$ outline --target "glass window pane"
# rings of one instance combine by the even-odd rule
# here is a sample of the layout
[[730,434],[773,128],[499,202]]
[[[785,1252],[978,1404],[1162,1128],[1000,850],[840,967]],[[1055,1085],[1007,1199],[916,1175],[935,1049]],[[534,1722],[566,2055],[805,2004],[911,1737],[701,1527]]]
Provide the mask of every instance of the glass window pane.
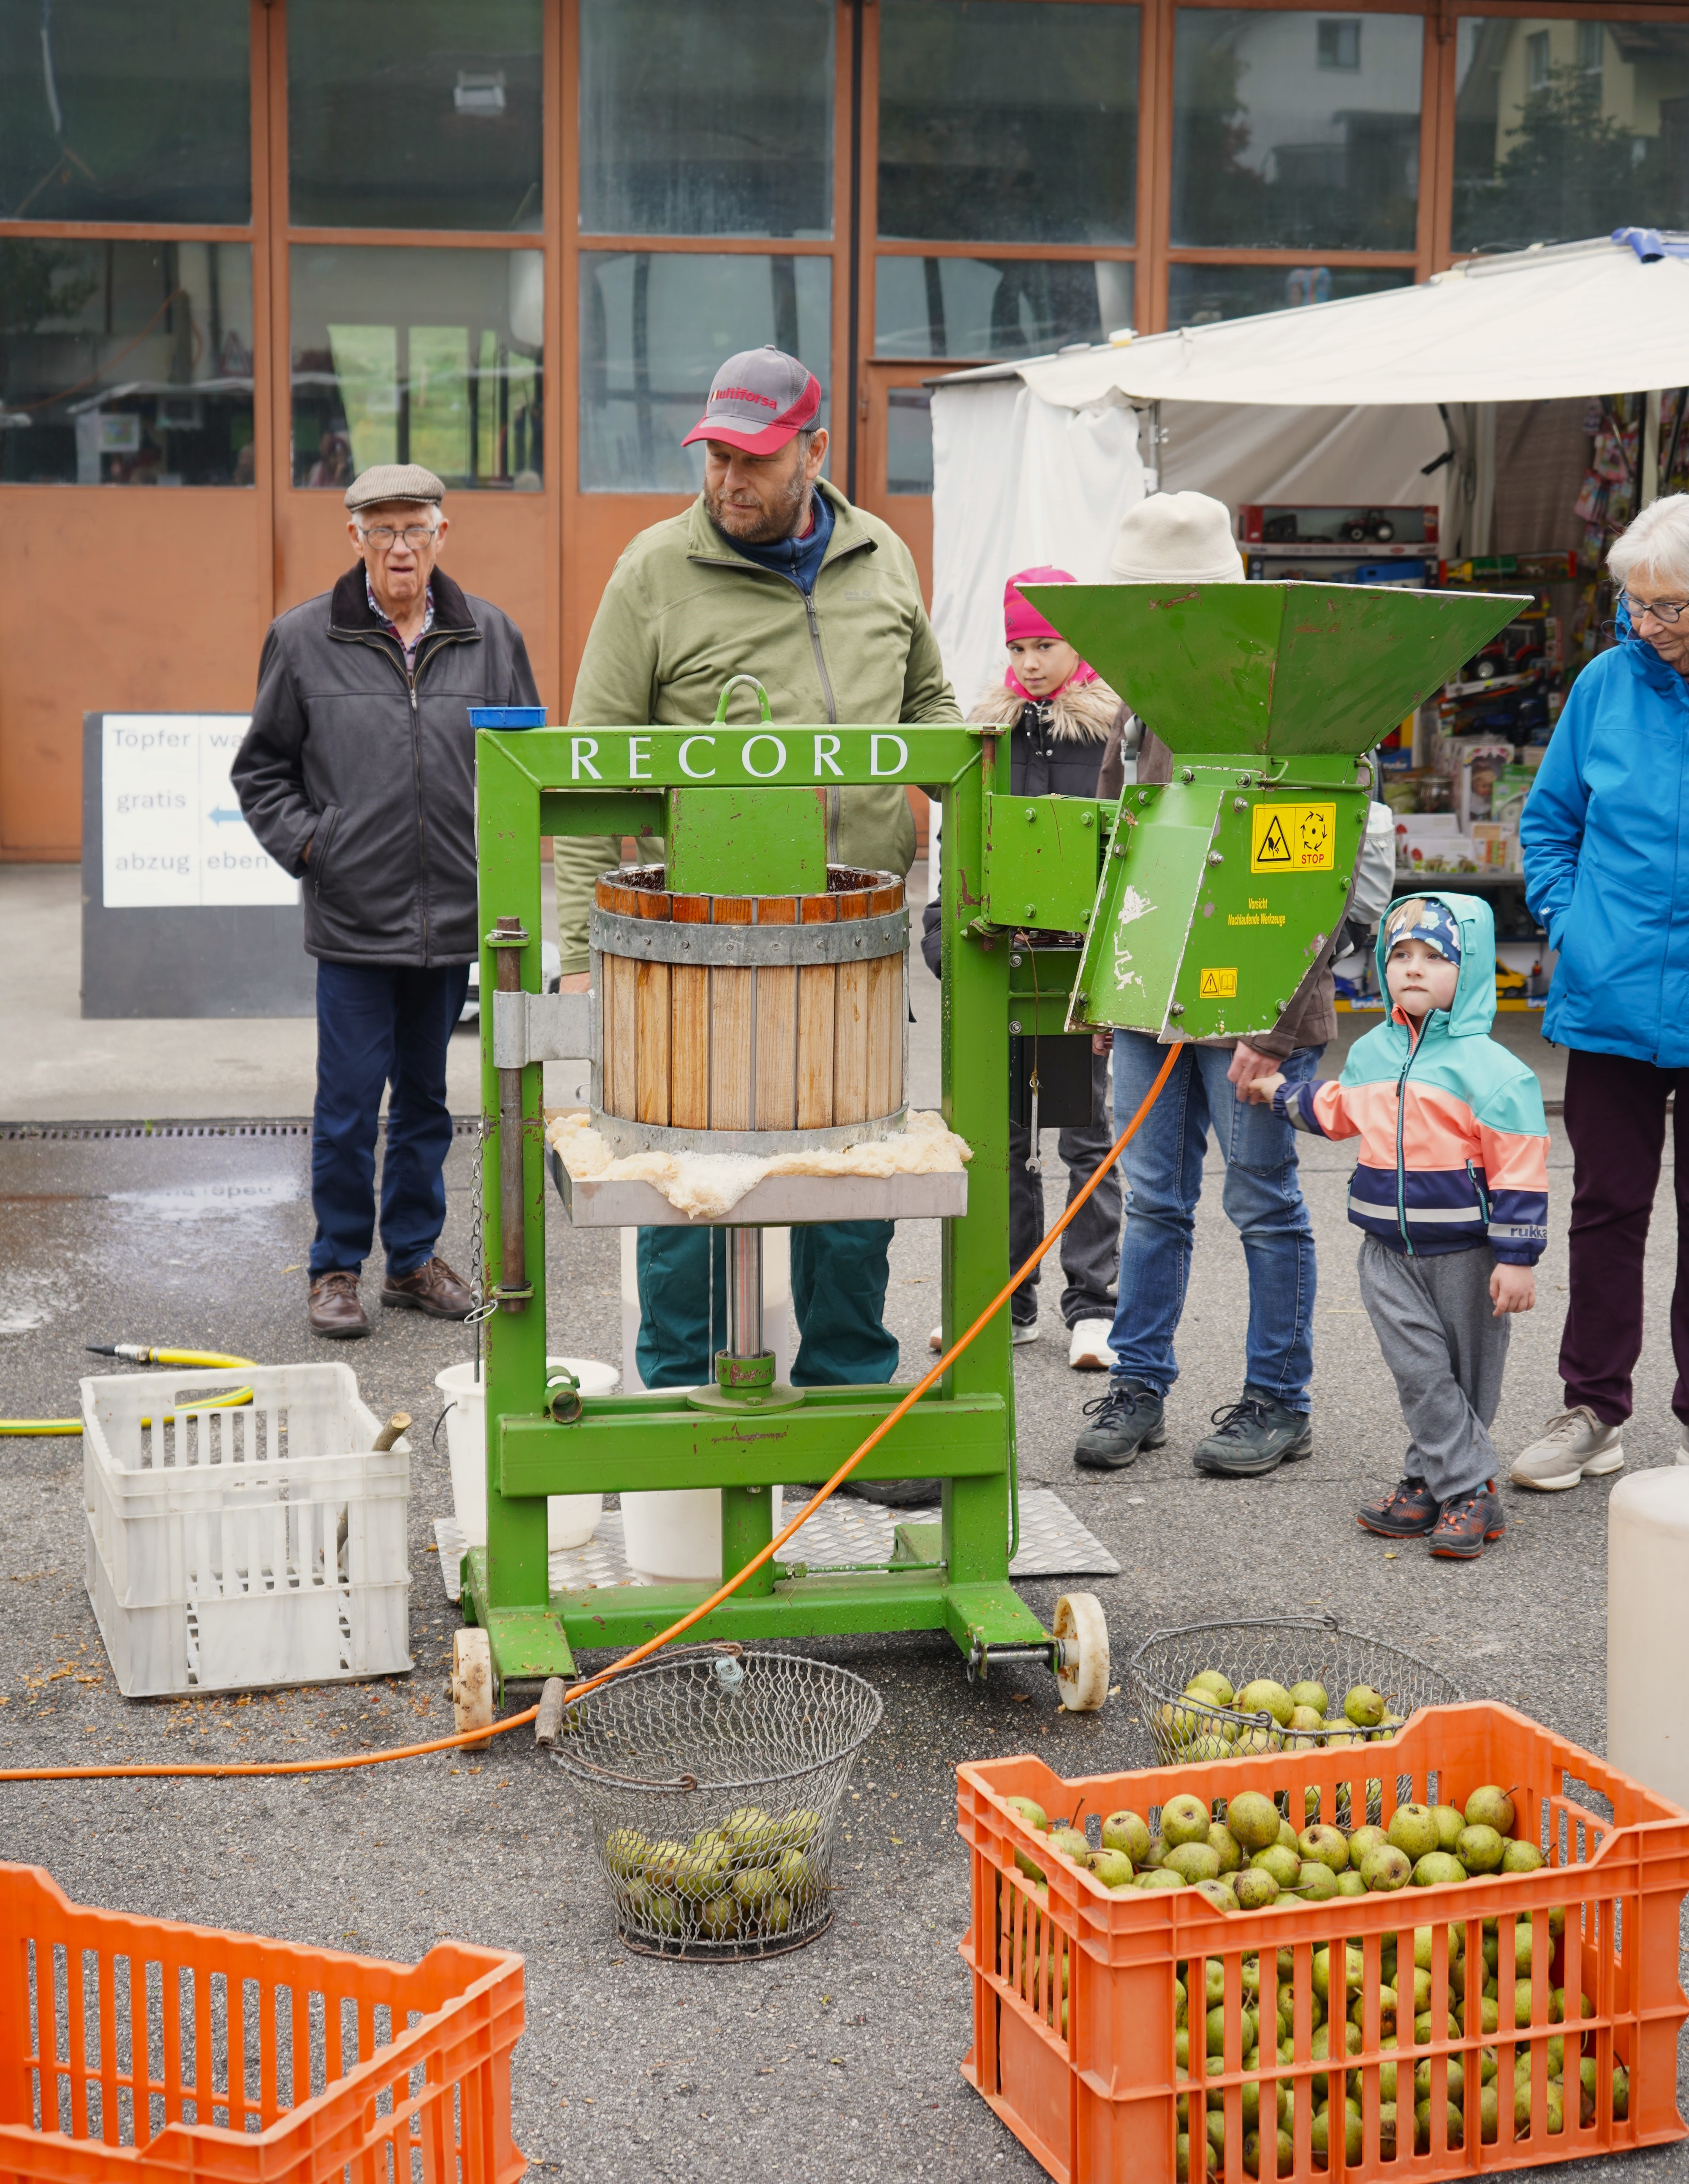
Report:
[[1137,8],[1047,0],[886,0],[880,8],[878,233],[886,238],[995,242],[1131,242],[1134,238],[1140,13]]
[[340,488],[372,463],[416,461],[436,471],[449,487],[539,489],[543,460],[543,254],[538,250],[295,246],[291,253],[293,483]]
[[1134,268],[1131,261],[994,259],[880,255],[876,266],[875,355],[982,361],[1044,354],[1073,343],[1093,343],[1132,323]]
[[924,387],[893,387],[887,391],[887,425],[886,490],[889,494],[930,495],[934,489],[934,461],[930,392]]
[[173,0],[170,7],[145,7],[120,0],[0,0],[0,219],[242,224],[250,215],[249,15],[246,0]]
[[1175,263],[1169,267],[1168,325],[1171,329],[1209,323],[1412,285],[1416,276],[1408,268],[1196,265]]
[[582,490],[693,492],[702,484],[704,448],[679,444],[700,416],[714,371],[728,355],[769,343],[805,360],[823,385],[820,424],[829,423],[832,259],[827,256],[700,254],[583,253],[580,261],[580,469]]
[[1689,226],[1689,23],[1463,18],[1458,24],[1453,242],[1457,251],[1580,239],[1636,222],[1664,228]]
[[835,17],[832,0],[580,0],[580,229],[589,235],[738,236],[822,239],[833,234],[833,62]]
[[542,0],[287,0],[290,214],[295,226],[538,231],[542,224]]
[[1177,13],[1171,238],[1176,246],[1412,249],[1416,240],[1424,22],[1420,15],[1324,16],[1310,12],[1185,8]]
[[249,246],[227,243],[55,240],[0,237],[0,480],[8,482],[251,485],[254,481],[252,263]]

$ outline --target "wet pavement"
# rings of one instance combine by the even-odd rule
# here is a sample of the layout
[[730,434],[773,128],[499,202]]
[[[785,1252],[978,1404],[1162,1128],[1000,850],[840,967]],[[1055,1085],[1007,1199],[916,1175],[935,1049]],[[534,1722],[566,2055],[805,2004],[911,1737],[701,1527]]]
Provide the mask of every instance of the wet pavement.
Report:
[[[0,1857],[43,1864],[73,1899],[412,1960],[447,1935],[524,1953],[529,2020],[513,2070],[515,2140],[542,2170],[573,2179],[725,2178],[756,2165],[794,2179],[1028,2177],[1042,2173],[957,2075],[972,2035],[967,1976],[956,1954],[968,1905],[951,1770],[959,1759],[1033,1749],[1067,1774],[1137,1763],[1144,1747],[1123,1696],[1098,1717],[1064,1718],[1043,1671],[1011,1665],[972,1689],[947,1641],[922,1638],[833,1642],[822,1649],[875,1681],[886,1713],[857,1772],[839,1923],[814,1947],[765,1964],[712,1969],[650,1964],[617,1945],[565,1782],[521,1731],[488,1751],[305,1780],[0,1786]],[[71,1415],[89,1340],[224,1348],[270,1362],[324,1356],[350,1363],[373,1410],[409,1409],[418,1421],[410,1519],[413,1674],[366,1684],[217,1699],[127,1703],[115,1691],[85,1591],[79,1440],[0,1440],[0,1763],[295,1757],[394,1745],[450,1729],[444,1674],[454,1618],[440,1590],[432,1520],[451,1506],[433,1375],[470,1353],[465,1329],[378,1310],[371,1340],[314,1346],[304,1326],[309,1139],[297,1128],[240,1133],[209,1125],[192,1135],[0,1140],[0,1412]],[[1356,1295],[1342,1147],[1314,1145],[1304,1167],[1321,1251],[1313,1461],[1251,1485],[1199,1479],[1186,1457],[1212,1410],[1240,1392],[1244,1298],[1240,1251],[1211,1190],[1202,1208],[1167,1448],[1103,1482],[1074,1473],[1070,1451],[1079,1407],[1101,1384],[1071,1373],[1048,1306],[1043,1340],[1016,1353],[1023,1479],[1054,1486],[1123,1562],[1119,1579],[1091,1580],[1110,1620],[1117,1676],[1149,1630],[1199,1618],[1325,1612],[1440,1663],[1473,1695],[1504,1698],[1597,1750],[1604,1733],[1605,1481],[1557,1497],[1508,1498],[1508,1536],[1474,1567],[1436,1564],[1357,1532],[1355,1502],[1396,1477],[1402,1436],[1390,1384]],[[1558,1134],[1541,1308],[1518,1326],[1497,1442],[1514,1451],[1559,1401],[1555,1373],[1569,1158]],[[549,1223],[554,1346],[619,1362],[617,1239],[575,1233]],[[1673,1461],[1664,1302],[1672,1257],[1669,1175],[1653,1248],[1654,1308],[1628,1446],[1633,1465]],[[904,1378],[923,1369],[938,1304],[936,1226],[899,1231],[887,1318],[903,1343]],[[468,1139],[457,1140],[449,1167],[448,1258],[468,1264]],[[1584,2176],[1689,2179],[1682,2147],[1580,2169]],[[1024,1593],[1047,1616],[1061,1585],[1039,1580]],[[1063,1187],[1046,1139],[1051,1217]]]

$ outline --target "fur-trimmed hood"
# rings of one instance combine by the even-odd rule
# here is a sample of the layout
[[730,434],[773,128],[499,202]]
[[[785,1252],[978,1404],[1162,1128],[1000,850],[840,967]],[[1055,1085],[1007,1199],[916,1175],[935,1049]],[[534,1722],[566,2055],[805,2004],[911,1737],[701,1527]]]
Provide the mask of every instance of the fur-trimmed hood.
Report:
[[[1105,743],[1123,701],[1100,677],[1084,683],[1067,682],[1049,702],[1051,739]],[[1017,698],[1001,680],[978,704],[968,716],[968,724],[978,726],[996,724],[1011,729],[1017,725],[1027,701]]]

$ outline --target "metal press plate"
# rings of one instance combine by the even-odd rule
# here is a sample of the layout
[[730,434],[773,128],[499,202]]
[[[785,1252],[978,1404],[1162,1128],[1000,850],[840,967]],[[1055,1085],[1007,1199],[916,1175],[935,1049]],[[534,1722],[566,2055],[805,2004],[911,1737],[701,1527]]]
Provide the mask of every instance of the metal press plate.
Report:
[[668,1226],[795,1226],[828,1222],[961,1218],[967,1212],[968,1179],[965,1172],[875,1177],[771,1176],[754,1186],[718,1222],[700,1222],[680,1213],[654,1185],[641,1181],[573,1179],[554,1149],[548,1155],[553,1178],[573,1227],[584,1228]]

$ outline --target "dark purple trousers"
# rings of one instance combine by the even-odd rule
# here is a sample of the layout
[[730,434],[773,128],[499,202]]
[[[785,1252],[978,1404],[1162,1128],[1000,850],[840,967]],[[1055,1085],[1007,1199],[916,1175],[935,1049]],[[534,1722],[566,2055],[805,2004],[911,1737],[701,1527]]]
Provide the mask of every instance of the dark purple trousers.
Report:
[[1585,1405],[1604,1424],[1622,1424],[1632,1412],[1631,1375],[1642,1340],[1645,1245],[1662,1161],[1668,1095],[1676,1094],[1673,1117],[1678,1255],[1669,1324],[1678,1375],[1672,1401],[1676,1418],[1689,1425],[1689,1070],[1669,1070],[1627,1056],[1573,1050],[1569,1054],[1564,1117],[1574,1154],[1574,1183],[1569,1227],[1569,1300],[1558,1360],[1569,1407]]

